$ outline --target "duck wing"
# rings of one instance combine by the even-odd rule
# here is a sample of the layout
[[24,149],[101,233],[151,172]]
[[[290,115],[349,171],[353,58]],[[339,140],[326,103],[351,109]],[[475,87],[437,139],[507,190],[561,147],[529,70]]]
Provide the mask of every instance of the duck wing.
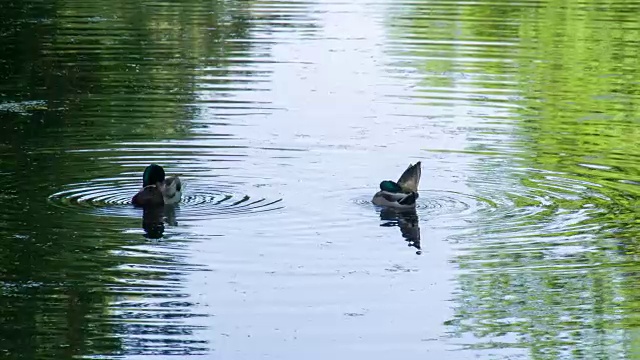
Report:
[[410,164],[400,177],[397,183],[405,192],[417,192],[419,183],[421,176],[421,163],[420,161],[415,164]]
[[385,200],[392,203],[397,202],[399,202],[407,196],[406,194],[400,193],[392,193],[381,191],[378,193],[378,197],[379,196]]
[[408,206],[415,205],[416,201],[418,197],[418,194],[414,192],[411,193],[407,195],[403,198],[398,201],[399,204],[402,205]]

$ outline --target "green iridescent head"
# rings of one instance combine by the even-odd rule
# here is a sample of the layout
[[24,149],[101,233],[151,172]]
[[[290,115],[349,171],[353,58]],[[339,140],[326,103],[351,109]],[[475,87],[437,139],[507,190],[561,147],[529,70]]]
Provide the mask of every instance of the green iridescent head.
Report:
[[394,193],[398,193],[402,192],[402,189],[396,182],[388,180],[387,180],[380,182],[380,189],[383,191]]
[[165,174],[164,170],[161,166],[154,164],[150,164],[145,170],[143,174],[143,187],[156,184],[165,180]]

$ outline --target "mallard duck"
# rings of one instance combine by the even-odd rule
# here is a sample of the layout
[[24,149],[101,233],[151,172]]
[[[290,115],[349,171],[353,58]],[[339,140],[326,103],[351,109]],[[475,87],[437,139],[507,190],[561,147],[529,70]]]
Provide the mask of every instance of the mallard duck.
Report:
[[156,206],[176,204],[181,201],[181,191],[182,187],[180,179],[176,176],[165,177],[165,171],[161,166],[154,164],[147,166],[143,174],[143,187],[132,199],[132,203],[137,206]]
[[417,198],[419,197],[418,190],[418,186],[421,175],[421,163],[420,161],[415,164],[410,164],[401,176],[397,182],[387,180],[380,182],[380,190],[374,196],[372,200],[373,204],[380,206],[402,209],[406,209],[415,208]]

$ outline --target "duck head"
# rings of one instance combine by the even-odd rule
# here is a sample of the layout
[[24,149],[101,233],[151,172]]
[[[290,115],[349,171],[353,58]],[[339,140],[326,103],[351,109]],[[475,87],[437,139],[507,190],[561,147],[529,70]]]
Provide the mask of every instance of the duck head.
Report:
[[146,187],[150,185],[155,185],[162,184],[165,179],[165,172],[162,166],[155,164],[151,164],[145,168],[143,175],[143,187]]
[[395,182],[390,180],[385,180],[380,183],[380,189],[383,191],[391,193],[399,193],[403,192],[403,191],[402,187]]

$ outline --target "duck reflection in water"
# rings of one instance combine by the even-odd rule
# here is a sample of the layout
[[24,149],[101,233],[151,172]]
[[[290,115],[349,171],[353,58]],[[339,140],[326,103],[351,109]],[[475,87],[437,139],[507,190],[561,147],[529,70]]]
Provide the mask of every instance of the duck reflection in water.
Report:
[[154,207],[144,207],[143,212],[142,227],[145,232],[145,236],[152,239],[157,239],[161,238],[164,232],[164,206],[156,206]]
[[145,236],[152,239],[158,239],[162,237],[165,229],[165,223],[173,226],[177,225],[175,217],[175,207],[172,205],[165,205],[160,189],[156,186],[150,185],[145,187],[132,198],[132,203],[137,207],[142,207],[143,211],[142,227],[145,232]]
[[158,206],[149,206],[143,207],[142,227],[145,232],[145,237],[152,239],[158,239],[162,237],[165,229],[165,224],[172,226],[176,226],[177,224],[175,211],[175,207],[170,205],[165,206],[162,205]]
[[422,253],[420,235],[419,218],[415,209],[406,209],[382,208],[380,212],[380,217],[384,222],[380,226],[387,227],[399,226],[403,238],[408,242],[408,246],[413,247],[417,249],[416,254],[420,255]]

